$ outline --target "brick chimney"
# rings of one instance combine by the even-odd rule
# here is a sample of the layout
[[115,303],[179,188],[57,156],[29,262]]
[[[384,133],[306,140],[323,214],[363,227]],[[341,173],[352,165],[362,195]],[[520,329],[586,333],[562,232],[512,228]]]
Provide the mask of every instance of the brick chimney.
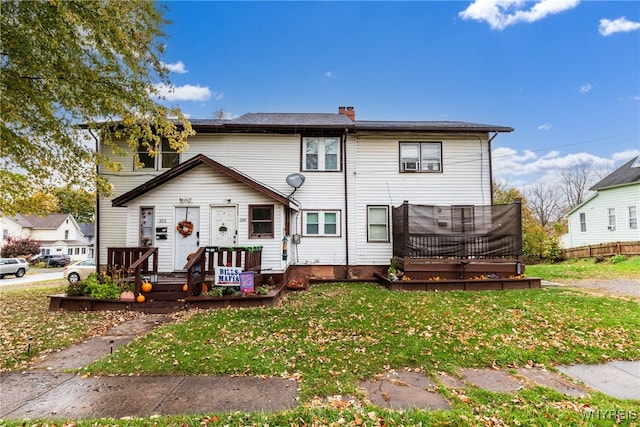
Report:
[[338,110],[338,114],[342,114],[347,116],[350,120],[354,121],[355,119],[355,112],[354,107],[350,106],[348,107],[340,106]]

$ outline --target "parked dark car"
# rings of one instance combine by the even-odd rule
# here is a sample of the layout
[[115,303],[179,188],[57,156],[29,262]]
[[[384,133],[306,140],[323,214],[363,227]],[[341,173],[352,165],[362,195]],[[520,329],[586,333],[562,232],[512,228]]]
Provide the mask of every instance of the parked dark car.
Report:
[[0,279],[4,278],[5,275],[14,275],[17,277],[22,277],[26,272],[29,268],[28,264],[24,258],[0,258]]
[[63,267],[69,264],[72,261],[68,255],[60,254],[43,254],[45,255],[40,255],[33,258],[29,261],[33,264],[44,263],[49,267]]

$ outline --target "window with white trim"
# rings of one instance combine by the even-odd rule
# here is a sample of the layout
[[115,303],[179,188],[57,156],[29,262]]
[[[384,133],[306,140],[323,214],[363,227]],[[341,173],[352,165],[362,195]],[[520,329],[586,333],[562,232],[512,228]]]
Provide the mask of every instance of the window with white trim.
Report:
[[340,236],[340,211],[305,211],[303,217],[304,223],[303,228],[305,236]]
[[389,242],[389,210],[388,206],[367,206],[367,241],[372,242]]
[[442,142],[416,142],[400,141],[400,172],[425,172],[427,173],[442,172]]
[[144,144],[139,143],[137,152],[141,166],[136,167],[137,170],[147,170],[151,169],[156,170],[165,169],[169,169],[178,165],[180,160],[180,156],[178,152],[170,146],[168,139],[162,138],[157,155],[154,156],[149,153],[148,149]]
[[338,137],[305,137],[303,140],[303,171],[338,171],[340,166],[340,145]]
[[638,220],[637,207],[635,206],[628,206],[628,223],[629,229],[635,230],[638,229]]
[[154,207],[141,207],[139,221],[140,225],[139,232],[139,243],[140,247],[149,247],[153,246],[154,242]]
[[612,231],[616,229],[616,209],[614,208],[609,208],[607,209],[608,217],[608,229]]
[[585,213],[581,213],[579,214],[580,226],[580,231],[582,232],[586,232],[587,230],[586,218],[586,214]]

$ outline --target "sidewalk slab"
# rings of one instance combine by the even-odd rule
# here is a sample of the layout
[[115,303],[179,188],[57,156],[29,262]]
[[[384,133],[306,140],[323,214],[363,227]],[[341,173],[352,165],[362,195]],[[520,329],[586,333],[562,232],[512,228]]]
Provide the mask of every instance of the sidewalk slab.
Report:
[[631,399],[640,400],[640,361],[614,361],[609,363],[601,365],[582,365],[558,366],[557,369],[563,373],[579,380],[589,387],[615,398],[622,399]]
[[[34,419],[38,418],[59,419],[80,419],[94,417],[102,418],[143,417],[159,415],[199,414],[209,412],[236,411],[281,411],[297,406],[297,382],[279,378],[262,379],[255,377],[184,377],[180,376],[94,377],[85,378],[68,374],[36,372],[27,374],[14,373],[2,376],[2,388],[3,400],[1,418],[6,419]],[[13,400],[5,402],[4,396],[16,396]]]
[[45,372],[26,371],[28,372],[6,372],[0,373],[0,418],[5,418],[5,416],[23,406],[26,402],[33,401],[39,398],[50,390],[73,378],[76,375],[70,374],[61,374]]
[[361,388],[367,392],[368,398],[372,404],[392,409],[427,408],[432,410],[439,409],[450,409],[450,404],[443,396],[436,392],[431,390],[437,387],[428,377],[421,373],[405,371],[386,373],[380,380],[372,381],[364,381],[360,384]]
[[178,385],[155,409],[157,413],[165,415],[180,414],[200,414],[212,412],[223,412],[240,410],[244,412],[265,411],[280,411],[297,407],[297,382],[280,378],[234,377],[185,377]]
[[545,369],[535,368],[518,368],[517,370],[518,374],[526,378],[537,385],[553,389],[565,395],[583,398],[588,396],[588,392],[582,387],[572,382],[558,373],[552,372]]
[[476,386],[493,392],[512,393],[517,391],[523,388],[523,383],[510,375],[505,371],[498,370],[487,368],[482,369],[464,369],[460,370],[461,376],[468,382]]

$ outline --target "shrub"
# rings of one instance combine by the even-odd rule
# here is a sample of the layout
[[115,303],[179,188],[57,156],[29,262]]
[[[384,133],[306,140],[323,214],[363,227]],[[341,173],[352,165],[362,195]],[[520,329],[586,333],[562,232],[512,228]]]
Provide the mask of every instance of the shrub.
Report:
[[67,297],[68,296],[83,296],[87,294],[87,291],[85,282],[80,281],[82,282],[73,283],[69,284],[66,290]]
[[110,276],[104,275],[99,275],[96,273],[92,273],[83,281],[86,288],[86,293],[93,298],[100,299],[116,299],[120,297],[122,290],[118,283],[112,280]]
[[624,261],[628,258],[626,256],[621,254],[617,254],[617,255],[612,256],[610,260],[612,264],[616,264]]
[[9,236],[1,250],[1,256],[10,258],[17,257],[28,257],[40,253],[41,247],[39,242],[30,237],[15,237]]

